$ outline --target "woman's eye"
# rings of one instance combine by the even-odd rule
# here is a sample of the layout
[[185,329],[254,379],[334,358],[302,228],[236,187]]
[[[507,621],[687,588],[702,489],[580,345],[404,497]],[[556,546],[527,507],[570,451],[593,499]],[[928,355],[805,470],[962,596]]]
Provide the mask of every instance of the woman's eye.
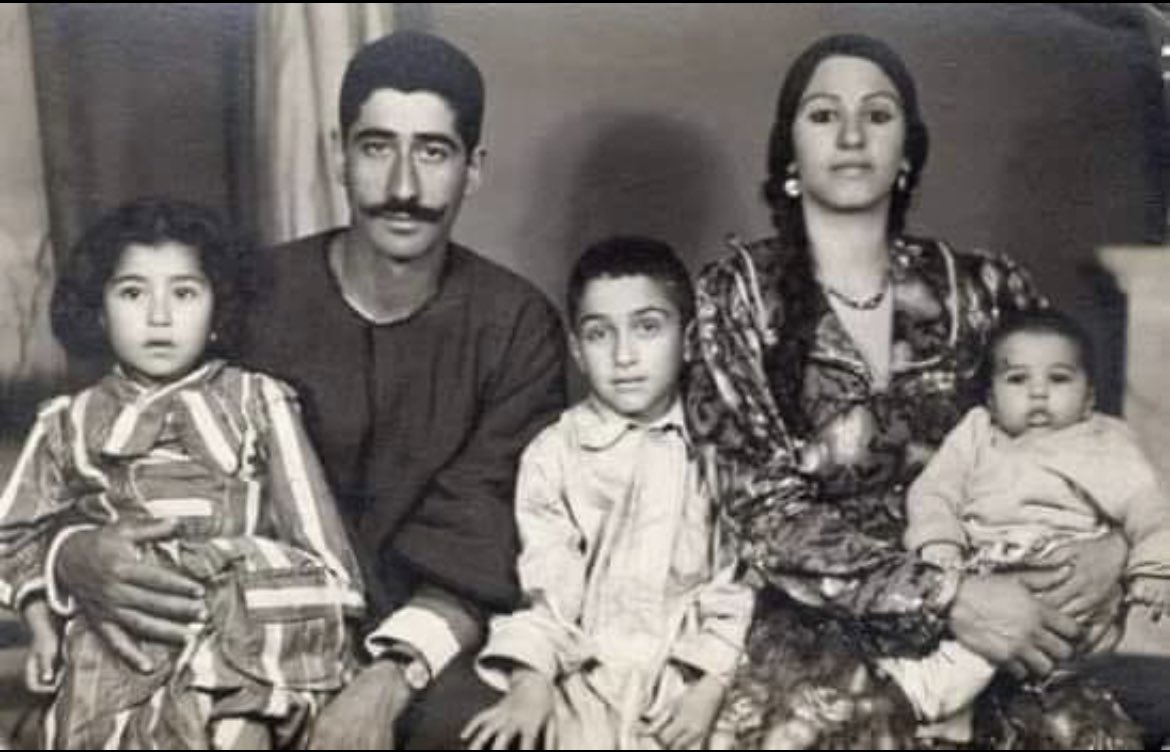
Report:
[[807,116],[810,121],[817,124],[825,124],[833,122],[836,118],[836,111],[829,108],[817,108],[809,111]]

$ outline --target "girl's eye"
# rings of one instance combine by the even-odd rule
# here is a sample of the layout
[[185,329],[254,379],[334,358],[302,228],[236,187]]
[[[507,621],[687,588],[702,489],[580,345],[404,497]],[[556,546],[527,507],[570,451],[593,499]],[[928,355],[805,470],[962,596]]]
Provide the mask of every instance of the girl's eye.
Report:
[[880,125],[889,123],[895,119],[894,113],[889,110],[879,109],[871,111],[868,115],[868,118],[871,123]]
[[141,287],[127,285],[116,288],[115,295],[120,299],[131,301],[137,300],[143,296],[144,292]]
[[179,287],[174,290],[174,294],[177,299],[184,301],[194,300],[200,296],[201,290],[197,287],[192,285]]

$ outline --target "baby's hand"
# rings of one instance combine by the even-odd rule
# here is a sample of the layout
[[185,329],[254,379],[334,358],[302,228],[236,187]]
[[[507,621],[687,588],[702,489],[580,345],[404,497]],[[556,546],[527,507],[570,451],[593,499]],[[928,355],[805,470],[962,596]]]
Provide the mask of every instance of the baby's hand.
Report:
[[1141,604],[1149,608],[1155,621],[1165,616],[1170,616],[1170,579],[1150,577],[1137,577],[1132,580],[1129,590],[1129,600],[1134,603]]
[[646,732],[655,736],[664,747],[674,750],[701,749],[708,737],[723,699],[725,687],[707,673],[689,686],[677,700],[646,720]]

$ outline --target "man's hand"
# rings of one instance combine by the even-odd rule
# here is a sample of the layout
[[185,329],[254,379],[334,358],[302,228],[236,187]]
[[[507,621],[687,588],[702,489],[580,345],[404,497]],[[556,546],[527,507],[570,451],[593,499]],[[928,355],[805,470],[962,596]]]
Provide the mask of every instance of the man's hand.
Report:
[[472,718],[460,733],[460,738],[467,743],[467,749],[485,749],[502,750],[511,749],[518,739],[518,750],[534,750],[543,731],[545,748],[555,749],[554,741],[550,737],[555,689],[550,679],[531,668],[517,667],[512,672],[509,691],[501,700]]
[[682,695],[655,715],[647,719],[646,732],[655,736],[664,747],[673,750],[701,749],[708,737],[724,696],[725,687],[707,673],[689,686]]
[[392,660],[379,660],[361,670],[352,682],[326,705],[316,719],[308,750],[391,750],[395,748],[395,726],[399,717],[413,698],[413,692],[406,682],[401,665]]
[[150,522],[119,524],[73,533],[62,545],[56,561],[55,578],[62,590],[75,600],[77,607],[114,651],[140,672],[153,671],[153,663],[135,640],[146,639],[181,645],[189,634],[189,624],[207,619],[202,586],[196,581],[176,572],[141,561],[136,546],[143,543],[169,539],[175,535],[178,520],[159,520]]
[[25,683],[29,690],[36,694],[51,694],[56,690],[59,677],[61,641],[57,626],[46,602],[39,598],[34,598],[22,608],[22,618],[30,632],[31,640],[25,663]]
[[1042,603],[1011,575],[967,576],[961,583],[950,613],[950,626],[953,634],[962,644],[997,665],[1003,666],[1020,679],[1028,675],[1044,676],[1051,672],[1056,663],[1068,659],[1073,654],[1074,644],[1080,636],[1080,627],[1074,619]]

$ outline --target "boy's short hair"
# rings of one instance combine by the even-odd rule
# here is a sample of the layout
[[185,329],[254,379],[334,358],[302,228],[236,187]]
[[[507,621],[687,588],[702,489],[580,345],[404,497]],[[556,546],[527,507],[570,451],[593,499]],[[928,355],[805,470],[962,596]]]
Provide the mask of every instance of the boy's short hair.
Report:
[[446,40],[422,32],[405,30],[392,33],[366,45],[358,51],[348,64],[341,85],[339,105],[340,136],[344,141],[362,106],[376,90],[393,89],[407,93],[419,91],[431,92],[441,97],[452,109],[455,115],[455,126],[468,153],[476,148],[480,140],[485,98],[483,77],[478,67],[467,54]]
[[209,280],[214,296],[212,331],[216,335],[208,344],[208,354],[232,354],[239,335],[245,300],[250,288],[250,267],[239,242],[215,213],[206,207],[178,200],[146,198],[119,207],[99,218],[70,251],[54,289],[50,305],[52,331],[69,353],[83,358],[108,353],[108,338],[102,324],[104,290],[128,246],[135,244],[151,246],[173,241],[198,251],[201,268]]
[[1086,330],[1074,319],[1064,312],[1054,309],[1032,309],[1006,315],[993,329],[987,343],[980,382],[985,395],[989,394],[994,374],[996,354],[999,347],[1009,337],[1018,333],[1031,333],[1057,335],[1071,342],[1078,351],[1081,366],[1091,386],[1093,384],[1096,364],[1093,343]]
[[616,236],[595,243],[586,249],[574,265],[569,278],[567,297],[567,309],[570,329],[575,331],[582,297],[587,284],[594,279],[645,276],[661,284],[679,312],[684,326],[693,318],[695,305],[692,283],[688,270],[669,244],[655,239],[639,236]]

